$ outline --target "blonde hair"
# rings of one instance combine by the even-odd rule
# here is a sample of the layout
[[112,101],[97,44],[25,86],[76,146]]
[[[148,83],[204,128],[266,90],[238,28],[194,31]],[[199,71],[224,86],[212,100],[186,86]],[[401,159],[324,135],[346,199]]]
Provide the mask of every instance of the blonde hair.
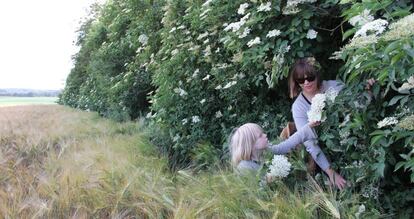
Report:
[[254,123],[246,123],[235,130],[233,135],[231,136],[230,145],[231,156],[232,158],[231,162],[234,167],[238,165],[241,160],[251,160],[254,150],[254,145],[258,137],[262,132],[263,134],[263,129],[258,125]]

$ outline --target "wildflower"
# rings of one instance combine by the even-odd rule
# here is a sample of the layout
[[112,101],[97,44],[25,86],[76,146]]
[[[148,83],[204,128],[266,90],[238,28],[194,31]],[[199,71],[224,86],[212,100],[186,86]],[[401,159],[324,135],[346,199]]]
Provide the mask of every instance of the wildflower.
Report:
[[336,89],[330,88],[326,91],[325,90],[326,99],[330,101],[330,102],[334,102],[334,101],[338,94],[338,91],[334,90]]
[[359,218],[361,214],[365,212],[365,209],[366,211],[365,205],[361,204],[358,209],[358,211],[359,212],[355,213],[356,218]]
[[237,13],[241,15],[244,15],[245,14],[245,10],[248,8],[249,4],[247,3],[242,4],[240,5],[238,10]]
[[407,16],[393,23],[389,26],[390,31],[384,34],[383,38],[388,41],[389,40],[394,40],[403,38],[408,37],[414,35],[414,13],[412,14]]
[[299,12],[301,10],[298,7],[299,4],[308,3],[313,3],[317,1],[315,0],[288,0],[286,5],[282,12],[285,15],[295,14]]
[[195,78],[198,76],[199,70],[200,69],[196,69],[193,74],[192,77]]
[[361,36],[365,37],[371,31],[375,33],[375,35],[378,35],[382,33],[386,28],[388,24],[389,23],[385,20],[381,19],[376,19],[378,20],[375,20],[365,24],[355,33],[354,38]]
[[277,36],[279,36],[281,33],[281,31],[276,29],[269,31],[267,35],[266,36],[267,38],[271,38]]
[[309,122],[325,121],[326,118],[323,118],[322,115],[324,106],[325,108],[326,95],[324,94],[317,94],[313,97],[312,102],[311,108],[307,113]]
[[203,80],[208,80],[210,77],[210,75],[207,75],[201,80],[205,81]]
[[289,173],[291,168],[291,164],[288,160],[286,156],[282,155],[274,155],[270,167],[269,165],[269,170],[268,175],[272,177],[283,178],[285,178]]
[[210,6],[208,5],[213,1],[215,0],[207,0],[206,2],[202,4],[202,7]]
[[404,118],[399,122],[397,126],[404,129],[409,130],[414,130],[414,114],[411,115]]
[[385,118],[381,121],[377,123],[378,128],[381,128],[386,126],[393,125],[398,123],[398,121],[396,117],[387,117]]
[[138,37],[138,41],[144,46],[148,43],[148,36],[144,35],[146,34],[142,34]]
[[188,123],[188,119],[184,118],[186,119],[182,119],[182,124],[184,125]]
[[175,88],[174,91],[175,92],[181,96],[186,96],[188,93],[184,90],[181,88]]
[[221,112],[222,111],[217,111],[215,114],[216,119],[217,118],[221,118],[223,116]]
[[200,116],[192,116],[192,123],[197,123],[201,121],[199,117]]
[[238,36],[240,37],[238,38],[244,38],[245,37],[250,33],[251,29],[249,28],[245,28],[242,34]]
[[206,99],[202,99],[200,102],[200,104],[204,104],[206,101]]
[[240,21],[228,24],[225,28],[224,30],[227,31],[237,32],[241,27],[242,26],[245,24],[250,15],[250,13],[247,13],[245,16],[240,19]]
[[414,89],[414,76],[411,76],[411,77],[407,79],[407,82],[403,84],[399,89],[398,87],[398,92],[406,94],[409,94],[411,89]]
[[236,84],[238,82],[236,81],[230,81],[232,82],[228,82],[223,88],[223,89],[227,89]]
[[200,34],[197,38],[197,40],[200,40],[206,37],[207,35],[208,37],[208,32],[204,32],[206,33]]
[[357,37],[352,39],[350,43],[345,46],[342,50],[343,51],[356,48],[363,48],[373,44],[377,43],[378,39],[376,35],[368,35],[370,36],[361,37]]
[[362,14],[353,17],[349,19],[349,23],[353,26],[362,26],[374,20],[374,18],[371,14],[370,16],[370,10],[366,9],[361,13]]
[[308,30],[306,38],[311,39],[315,39],[317,36],[318,32],[312,29]]
[[271,10],[271,2],[266,2],[268,3],[263,3],[258,7],[257,11],[260,12],[267,12]]
[[178,49],[173,49],[175,50],[171,51],[171,55],[174,56],[179,52]]
[[258,37],[254,38],[256,39],[251,40],[247,43],[248,47],[252,47],[253,46],[261,43],[260,38]]

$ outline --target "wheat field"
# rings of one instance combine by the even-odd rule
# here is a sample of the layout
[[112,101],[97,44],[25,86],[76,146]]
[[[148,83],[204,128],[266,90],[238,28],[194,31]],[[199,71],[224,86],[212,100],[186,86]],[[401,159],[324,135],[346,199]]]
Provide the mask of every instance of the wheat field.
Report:
[[238,177],[228,170],[219,170],[194,174],[191,169],[182,170],[172,174],[167,167],[166,158],[160,155],[147,139],[145,126],[143,121],[119,123],[100,118],[96,113],[84,112],[56,105],[48,106],[20,106],[0,108],[0,218],[7,218],[309,218],[318,217],[337,218],[347,214],[347,210],[336,201],[335,194],[324,191],[315,183],[303,190],[293,191],[286,188],[283,184],[279,185],[275,193],[259,187],[257,181]]

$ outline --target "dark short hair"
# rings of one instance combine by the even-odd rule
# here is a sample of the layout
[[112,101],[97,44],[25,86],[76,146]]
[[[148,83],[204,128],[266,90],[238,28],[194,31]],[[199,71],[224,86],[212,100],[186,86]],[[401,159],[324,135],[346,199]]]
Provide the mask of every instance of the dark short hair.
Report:
[[289,95],[292,99],[298,95],[300,91],[300,87],[296,80],[300,78],[305,78],[303,77],[313,75],[316,77],[317,85],[318,90],[321,86],[322,82],[320,72],[320,66],[315,59],[316,58],[311,57],[307,57],[305,58],[301,58],[297,60],[296,61],[292,67],[288,77],[288,79]]

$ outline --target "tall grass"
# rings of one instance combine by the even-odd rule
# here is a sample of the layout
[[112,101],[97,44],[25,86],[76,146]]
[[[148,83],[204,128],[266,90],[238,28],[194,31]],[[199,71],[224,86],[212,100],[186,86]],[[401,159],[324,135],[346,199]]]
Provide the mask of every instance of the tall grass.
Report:
[[169,218],[280,218],[349,217],[348,212],[335,201],[335,193],[326,193],[316,182],[311,181],[308,187],[299,187],[293,190],[288,188],[282,183],[277,184],[274,190],[259,186],[258,179],[237,177],[230,171],[225,169],[212,172],[193,174],[191,169],[170,173],[166,165],[167,161],[156,152],[143,134],[145,129],[142,122],[117,123],[99,118],[98,114],[82,112],[58,106],[27,106],[0,108],[0,216],[6,218]]

